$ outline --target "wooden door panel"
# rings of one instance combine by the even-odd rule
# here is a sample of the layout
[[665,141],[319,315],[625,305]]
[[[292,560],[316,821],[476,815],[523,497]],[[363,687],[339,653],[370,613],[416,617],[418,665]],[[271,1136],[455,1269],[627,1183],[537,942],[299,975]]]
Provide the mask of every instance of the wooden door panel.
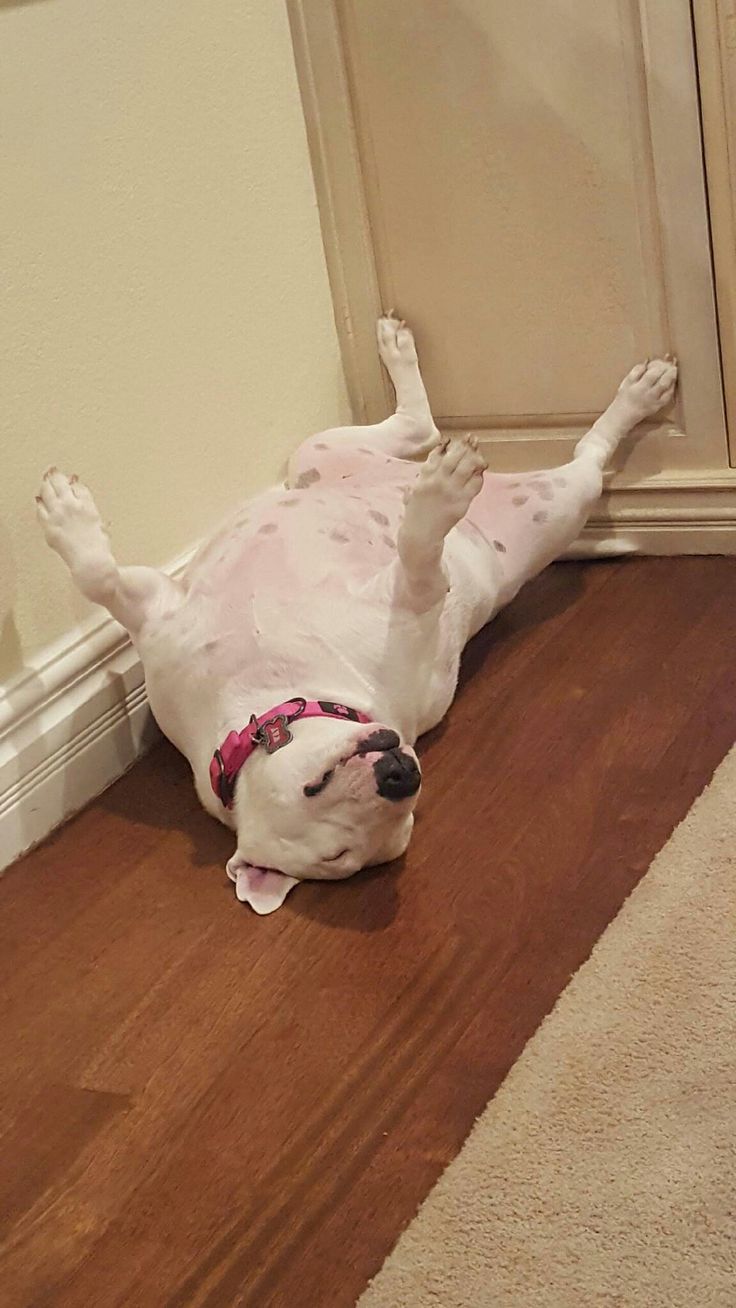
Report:
[[[652,343],[667,341],[659,267],[648,194],[650,169],[637,169],[631,139],[641,136],[642,101],[633,93],[615,5],[589,6],[572,42],[561,3],[509,5],[505,0],[468,0],[450,6],[443,0],[372,0],[368,3],[345,3],[350,23],[348,49],[380,287],[427,331],[427,371],[440,416],[488,415],[495,427],[501,418],[596,411],[607,400],[612,378]],[[441,322],[441,345],[433,339],[433,322]]]
[[496,445],[491,455],[496,466],[531,466],[563,458],[576,434],[605,406],[620,375],[641,357],[671,348],[682,361],[682,386],[676,411],[622,457],[626,483],[665,473],[676,477],[727,463],[689,6],[686,0],[545,0],[331,0],[305,0],[291,5],[309,54],[308,120],[319,119],[323,212],[328,198],[327,235],[340,246],[338,301],[359,412],[369,417],[386,411],[388,396],[363,322],[368,305],[398,308],[416,327],[430,399],[441,425],[474,429]]

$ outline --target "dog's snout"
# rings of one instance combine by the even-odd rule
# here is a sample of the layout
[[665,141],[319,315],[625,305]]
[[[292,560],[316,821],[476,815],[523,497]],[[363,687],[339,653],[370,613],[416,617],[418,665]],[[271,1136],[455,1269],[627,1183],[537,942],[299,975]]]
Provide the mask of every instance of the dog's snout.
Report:
[[379,752],[398,749],[400,742],[398,734],[391,729],[381,728],[374,731],[360,742],[357,748],[358,754],[363,755],[374,752]]
[[379,795],[384,798],[396,801],[406,799],[417,793],[421,783],[421,775],[418,765],[412,756],[398,748],[393,748],[383,753],[373,766]]

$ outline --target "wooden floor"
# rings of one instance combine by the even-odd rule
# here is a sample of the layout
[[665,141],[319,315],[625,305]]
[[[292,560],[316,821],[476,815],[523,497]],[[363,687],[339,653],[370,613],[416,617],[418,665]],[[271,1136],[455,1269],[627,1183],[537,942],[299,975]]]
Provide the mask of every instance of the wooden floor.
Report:
[[533,584],[468,650],[462,687],[448,720],[424,745],[425,787],[416,834],[404,863],[337,885],[300,887],[273,918],[259,919],[237,903],[223,869],[232,839],[198,809],[185,766],[169,747],[162,747],[2,881],[0,964],[4,1010],[0,1050],[3,1108],[0,1189],[5,1241],[0,1266],[3,1305],[87,1308],[244,1305],[343,1308],[352,1305],[532,1033],[736,737],[736,559],[682,559],[558,565]]

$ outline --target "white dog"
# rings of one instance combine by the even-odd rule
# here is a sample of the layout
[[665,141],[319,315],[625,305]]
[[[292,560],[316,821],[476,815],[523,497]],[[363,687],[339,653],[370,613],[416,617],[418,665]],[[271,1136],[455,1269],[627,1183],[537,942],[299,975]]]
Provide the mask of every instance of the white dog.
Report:
[[390,315],[378,321],[378,348],[396,391],[396,414],[376,425],[332,430],[305,441],[291,461],[287,485],[267,491],[236,512],[197,553],[180,582],[148,567],[117,567],[92,496],[77,478],[47,471],[37,500],[40,520],[49,545],[63,558],[83,595],[104,606],[127,628],[143,663],[151,708],[162,730],[189,760],[204,808],[236,831],[238,848],[226,867],[238,895],[260,913],[272,912],[300,879],[339,879],[400,856],[409,844],[421,776],[413,746],[416,738],[439,722],[453,700],[461,653],[466,642],[531,578],[574,543],[601,492],[603,468],[623,436],[672,401],[677,363],[669,358],[633,367],[606,412],[576,446],[573,462],[551,471],[520,475],[490,475],[473,439],[442,439],[433,422],[410,329]]

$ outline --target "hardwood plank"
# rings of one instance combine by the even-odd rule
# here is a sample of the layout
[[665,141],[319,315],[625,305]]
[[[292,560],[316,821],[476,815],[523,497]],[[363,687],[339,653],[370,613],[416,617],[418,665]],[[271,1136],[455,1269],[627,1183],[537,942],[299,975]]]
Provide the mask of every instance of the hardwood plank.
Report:
[[0,1142],[0,1210],[3,1226],[13,1224],[25,1213],[62,1177],[66,1175],[81,1152],[104,1126],[112,1121],[117,1114],[128,1109],[128,1096],[109,1094],[63,1085],[42,1086],[14,1115],[4,1117]]
[[736,736],[736,560],[667,559],[557,566],[528,587],[467,652],[460,693],[447,721],[423,743],[425,790],[416,836],[403,866],[366,874],[340,886],[303,886],[274,918],[258,919],[238,907],[222,870],[232,839],[198,810],[184,763],[165,746],[4,878],[0,961],[7,1007],[0,1042],[0,1086],[17,1127],[4,1155],[10,1176],[23,1170],[36,1095],[45,1108],[34,1136],[30,1185],[17,1191],[0,1272],[10,1305],[268,1305],[341,1308],[353,1303],[528,1039]]

